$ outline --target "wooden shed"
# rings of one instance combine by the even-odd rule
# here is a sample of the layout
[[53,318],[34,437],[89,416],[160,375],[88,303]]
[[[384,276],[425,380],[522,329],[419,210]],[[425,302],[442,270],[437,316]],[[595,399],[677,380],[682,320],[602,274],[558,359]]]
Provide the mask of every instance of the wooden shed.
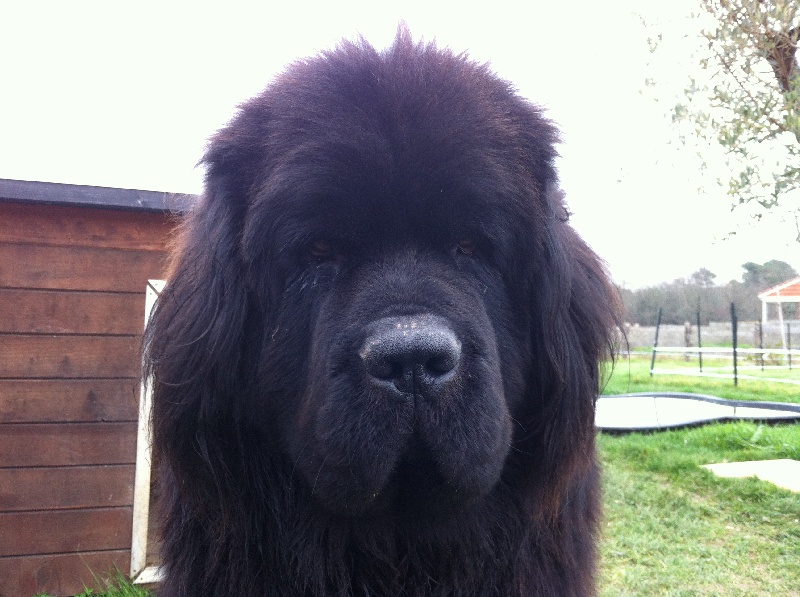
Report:
[[92,572],[103,574],[116,566],[123,572],[129,571],[132,535],[132,513],[139,399],[140,353],[147,280],[165,277],[166,249],[180,214],[194,197],[143,191],[0,179],[0,580],[0,597],[25,597],[40,592],[69,596],[93,584]]

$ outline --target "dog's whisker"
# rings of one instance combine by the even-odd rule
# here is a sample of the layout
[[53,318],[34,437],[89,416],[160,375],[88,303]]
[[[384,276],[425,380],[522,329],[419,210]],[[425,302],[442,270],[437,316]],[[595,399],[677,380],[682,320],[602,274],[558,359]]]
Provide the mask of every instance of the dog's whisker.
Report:
[[518,453],[528,456],[533,456],[533,454],[529,452],[523,450],[517,447],[512,444],[509,445],[509,446],[511,450],[512,450]]
[[303,453],[310,444],[312,439],[308,439],[303,445],[298,454],[296,458],[294,459],[292,468],[290,474],[290,478],[293,478],[295,473],[296,468],[303,454]]
[[525,428],[520,421],[512,416],[509,416],[510,419],[520,427],[523,431],[523,432],[527,432]]
[[312,488],[311,495],[314,495],[319,478],[320,475],[327,461],[328,457],[328,455],[326,455],[321,464],[317,472]]

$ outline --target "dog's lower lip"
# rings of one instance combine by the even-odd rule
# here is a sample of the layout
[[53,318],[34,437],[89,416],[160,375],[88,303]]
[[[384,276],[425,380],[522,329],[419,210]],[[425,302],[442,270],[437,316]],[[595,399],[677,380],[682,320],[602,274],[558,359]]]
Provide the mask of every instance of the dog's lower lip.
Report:
[[418,449],[414,449],[400,459],[390,479],[390,483],[402,488],[406,492],[413,493],[437,486],[441,486],[444,482],[437,465],[433,458]]

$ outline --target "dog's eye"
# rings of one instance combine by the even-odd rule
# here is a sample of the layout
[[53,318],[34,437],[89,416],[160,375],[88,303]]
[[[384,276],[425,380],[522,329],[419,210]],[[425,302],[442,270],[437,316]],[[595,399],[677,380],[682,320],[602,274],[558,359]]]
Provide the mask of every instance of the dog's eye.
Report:
[[456,250],[460,253],[469,256],[473,255],[476,249],[476,243],[471,239],[463,239],[457,243]]
[[310,256],[318,260],[327,260],[331,259],[335,256],[333,247],[330,243],[323,241],[314,241],[308,248],[308,252]]

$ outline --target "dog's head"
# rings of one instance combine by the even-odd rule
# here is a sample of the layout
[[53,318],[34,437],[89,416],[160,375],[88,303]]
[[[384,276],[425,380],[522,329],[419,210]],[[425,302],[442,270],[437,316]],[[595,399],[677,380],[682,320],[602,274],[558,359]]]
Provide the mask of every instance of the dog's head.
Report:
[[498,488],[523,483],[558,492],[574,472],[592,465],[594,400],[598,387],[598,362],[609,346],[614,300],[599,261],[569,226],[554,169],[556,130],[543,115],[485,67],[431,45],[415,44],[401,31],[392,48],[381,54],[364,44],[350,44],[289,68],[261,95],[243,105],[237,117],[213,139],[206,156],[207,184],[203,202],[189,215],[172,277],[150,324],[149,353],[155,380],[155,439],[173,472],[190,493],[241,491],[257,486],[261,468],[283,466],[328,510],[353,515],[374,512],[449,512]]

